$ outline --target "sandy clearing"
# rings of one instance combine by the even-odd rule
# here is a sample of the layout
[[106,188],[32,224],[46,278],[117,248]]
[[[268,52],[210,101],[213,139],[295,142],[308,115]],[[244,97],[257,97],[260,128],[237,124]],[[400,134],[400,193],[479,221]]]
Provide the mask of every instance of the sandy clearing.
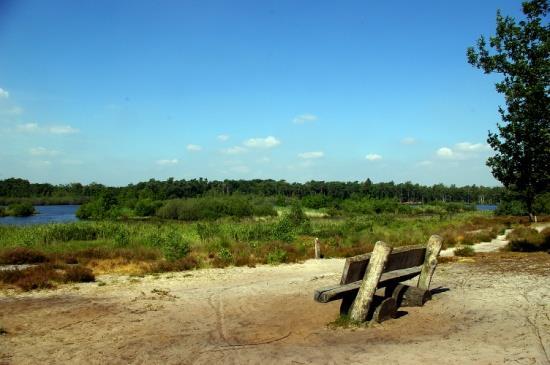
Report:
[[[432,287],[448,288],[421,308],[401,308],[401,317],[370,328],[358,329],[330,329],[325,325],[337,317],[339,303],[319,304],[312,300],[314,288],[337,283],[344,263],[341,259],[323,260],[273,267],[214,269],[141,278],[106,276],[100,277],[107,285],[85,284],[63,287],[56,291],[44,291],[27,294],[3,294],[0,298],[0,323],[9,333],[0,337],[0,364],[102,363],[117,364],[201,364],[213,363],[242,364],[502,364],[547,364],[550,351],[550,254],[517,255],[504,269],[494,263],[503,261],[487,253],[473,262],[456,262],[439,266]],[[536,270],[526,272],[518,269],[532,265]]]

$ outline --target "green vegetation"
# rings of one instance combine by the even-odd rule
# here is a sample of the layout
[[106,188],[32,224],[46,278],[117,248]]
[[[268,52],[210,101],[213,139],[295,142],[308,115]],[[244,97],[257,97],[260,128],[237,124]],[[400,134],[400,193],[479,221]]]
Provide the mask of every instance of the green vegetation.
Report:
[[534,229],[525,227],[521,227],[516,229],[510,234],[508,236],[509,241],[508,248],[512,251],[526,252],[547,251],[550,253],[550,228],[546,228],[540,233]]
[[393,201],[420,204],[443,202],[473,203],[482,201],[488,204],[497,204],[500,200],[503,189],[499,187],[467,186],[460,187],[439,185],[425,186],[409,182],[397,184],[393,182],[374,183],[368,179],[362,182],[336,182],[314,181],[303,183],[290,183],[283,180],[237,180],[209,181],[205,179],[177,180],[171,178],[165,181],[150,180],[122,187],[109,187],[94,183],[87,185],[76,183],[65,185],[37,184],[23,179],[11,178],[0,181],[0,205],[7,205],[17,202],[26,201],[35,205],[48,204],[79,204],[104,197],[103,203],[108,205],[112,203],[138,211],[137,216],[150,216],[157,207],[158,202],[176,199],[195,198],[211,195],[220,196],[240,195],[269,197],[273,200],[271,205],[284,206],[291,204],[289,200],[300,199],[305,208],[317,209],[338,206],[342,200],[367,198],[375,200],[389,199]]
[[515,212],[522,211],[528,213],[532,221],[536,213],[535,200],[541,194],[550,192],[550,123],[550,98],[548,85],[550,78],[550,28],[548,21],[549,4],[547,0],[530,0],[522,3],[522,8],[525,18],[517,23],[514,18],[497,13],[496,34],[490,38],[488,46],[483,36],[478,40],[476,48],[470,47],[467,52],[468,62],[486,73],[496,73],[502,76],[496,84],[496,90],[505,96],[506,108],[499,107],[499,112],[503,123],[498,125],[498,133],[489,133],[488,142],[497,154],[488,159],[487,164],[492,170],[493,174],[522,205],[510,204],[509,209]]
[[32,204],[25,202],[21,203],[15,203],[10,205],[6,208],[0,206],[0,217],[4,216],[8,216],[25,217],[30,216],[36,213],[34,206]]

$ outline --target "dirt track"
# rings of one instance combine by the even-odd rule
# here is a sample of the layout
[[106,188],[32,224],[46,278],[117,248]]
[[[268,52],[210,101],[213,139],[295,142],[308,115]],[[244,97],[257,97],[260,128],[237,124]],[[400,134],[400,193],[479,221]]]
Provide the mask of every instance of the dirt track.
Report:
[[401,317],[370,328],[354,329],[329,329],[326,325],[337,317],[339,303],[321,304],[313,302],[312,295],[314,288],[337,283],[344,260],[325,260],[273,267],[215,269],[140,278],[116,277],[100,277],[107,285],[82,284],[28,294],[0,294],[0,324],[9,333],[0,337],[0,363],[15,364],[39,363],[178,364],[418,364],[550,364],[550,255],[541,253],[508,257],[501,254],[485,254],[474,262],[457,262],[441,265],[436,272],[432,286],[450,289],[438,294],[422,308],[401,308]]

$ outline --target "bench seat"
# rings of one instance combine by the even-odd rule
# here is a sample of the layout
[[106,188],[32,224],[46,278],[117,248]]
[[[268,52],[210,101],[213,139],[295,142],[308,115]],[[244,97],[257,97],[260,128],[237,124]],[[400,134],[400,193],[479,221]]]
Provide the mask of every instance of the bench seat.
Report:
[[[362,280],[358,280],[356,281],[342,285],[335,285],[321,288],[314,290],[314,300],[321,303],[327,303],[331,301],[342,299],[346,296],[351,295],[355,296],[361,286]],[[395,285],[399,283],[413,278],[419,275],[422,269],[422,265],[383,273],[378,283],[377,288],[383,288],[391,285]]]

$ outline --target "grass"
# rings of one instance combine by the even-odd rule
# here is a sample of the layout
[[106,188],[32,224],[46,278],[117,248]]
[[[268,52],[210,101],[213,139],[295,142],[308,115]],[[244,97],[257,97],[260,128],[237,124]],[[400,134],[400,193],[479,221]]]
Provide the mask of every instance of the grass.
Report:
[[[187,222],[171,221],[96,221],[28,226],[0,226],[0,264],[28,264],[59,265],[63,267],[77,265],[88,268],[96,275],[107,273],[116,273],[133,275],[186,270],[204,267],[246,266],[253,267],[259,264],[273,264],[299,262],[314,257],[314,240],[317,236],[321,244],[321,251],[324,257],[347,257],[372,251],[376,241],[381,240],[396,246],[424,244],[433,233],[443,236],[445,246],[451,246],[489,240],[508,227],[521,223],[521,218],[495,217],[485,212],[467,212],[446,216],[437,215],[425,216],[394,214],[379,214],[359,215],[335,218],[310,218],[307,213],[298,220],[291,217],[289,211],[280,217],[254,218],[225,218],[212,221]],[[47,286],[60,280],[53,279],[35,283],[36,287]],[[66,269],[56,269],[66,273]]]

